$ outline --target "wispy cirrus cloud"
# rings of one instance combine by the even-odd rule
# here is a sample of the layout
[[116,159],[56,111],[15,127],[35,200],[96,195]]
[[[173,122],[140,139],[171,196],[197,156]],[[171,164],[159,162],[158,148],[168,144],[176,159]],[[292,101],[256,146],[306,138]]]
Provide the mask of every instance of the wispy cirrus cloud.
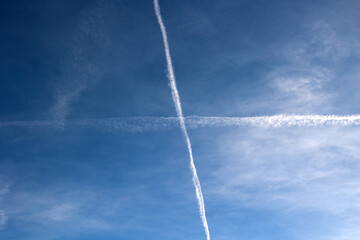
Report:
[[4,197],[9,193],[10,185],[0,176],[0,230],[6,227],[8,217],[3,205]]
[[7,216],[4,210],[0,210],[0,230],[6,226],[7,220]]
[[[213,194],[227,200],[236,206],[247,207],[253,209],[266,209],[297,217],[303,214],[311,214],[327,216],[322,225],[326,230],[317,234],[300,232],[296,234],[299,239],[317,239],[326,240],[341,239],[352,240],[357,239],[360,209],[360,180],[357,174],[360,167],[360,157],[359,146],[356,136],[359,132],[358,126],[350,126],[345,128],[334,126],[330,127],[325,124],[312,128],[297,128],[293,127],[276,129],[242,128],[238,131],[230,130],[221,134],[213,144],[219,146],[218,153],[222,160],[218,163],[220,167],[214,172],[214,181],[219,183],[214,189]],[[339,66],[344,66],[352,53],[349,48],[356,52],[358,48],[338,34],[331,24],[323,21],[316,21],[308,25],[308,34],[306,39],[290,41],[280,52],[282,63],[275,66],[269,71],[263,86],[271,89],[263,98],[267,100],[263,104],[268,112],[283,112],[299,114],[320,113],[328,113],[342,110],[335,100],[342,98],[348,98],[348,96],[340,96],[340,92],[334,90],[335,83],[339,81]],[[308,219],[307,224],[317,224],[313,219]]]
[[330,22],[325,19],[320,19],[316,20],[306,21],[302,26],[303,35],[301,39],[291,39],[284,47],[280,49],[280,55],[290,62],[304,65],[323,64],[327,64],[341,61],[342,60],[359,51],[359,44],[350,39],[338,32],[339,26],[334,26],[334,22]]
[[285,63],[272,69],[268,75],[268,82],[270,87],[276,91],[270,96],[274,97],[280,110],[285,112],[302,113],[309,113],[318,112],[321,108],[321,112],[330,112],[333,110],[332,103],[335,99],[336,95],[329,86],[337,78],[337,73],[330,68],[329,62],[324,60],[332,59],[332,56],[338,56],[337,61],[347,56],[344,45],[338,37],[336,33],[329,25],[322,21],[319,21],[310,23],[305,29],[305,41],[300,42],[296,41],[292,41],[280,51],[283,59]]
[[[135,230],[147,232],[153,232],[151,220],[158,221],[158,213],[149,212],[149,205],[155,208],[164,208],[165,199],[156,198],[153,192],[143,186],[132,186],[126,189],[119,185],[106,187],[83,184],[61,185],[48,185],[39,189],[35,190],[24,189],[19,191],[15,191],[10,194],[8,203],[6,207],[6,217],[12,221],[22,224],[23,228],[19,231],[26,233],[31,233],[32,238],[41,239],[55,239],[64,238],[68,236],[80,236],[78,237],[90,236],[95,233],[102,233],[121,238],[126,231],[131,231]],[[179,212],[171,212],[164,210],[168,215],[163,222],[167,222],[168,217],[175,219],[179,216]],[[144,211],[150,215],[144,214]]]
[[273,210],[295,216],[301,214],[313,212],[330,216],[326,223],[331,233],[322,233],[321,239],[331,239],[334,234],[340,239],[354,239],[355,235],[345,231],[358,225],[359,221],[353,218],[360,213],[360,179],[357,173],[360,169],[360,149],[356,136],[359,131],[356,127],[345,128],[327,127],[317,127],[319,128],[255,129],[247,129],[243,128],[239,131],[229,131],[222,136],[218,136],[219,153],[223,160],[218,163],[220,167],[215,171],[214,175],[217,183],[212,194],[219,196],[237,206],[244,206],[254,209],[264,209]]
[[80,12],[79,19],[73,35],[70,41],[69,48],[68,59],[64,61],[64,74],[62,80],[57,85],[56,90],[55,101],[50,110],[50,114],[51,118],[61,121],[66,119],[71,110],[71,105],[80,95],[84,90],[90,86],[93,86],[99,79],[101,75],[96,63],[98,56],[100,46],[106,42],[106,35],[104,30],[105,26],[105,16],[110,13],[111,5],[110,1],[97,1],[93,6]]
[[326,85],[331,83],[331,81],[334,77],[332,71],[326,68],[320,67],[307,67],[307,68],[292,66],[288,66],[277,68],[269,74],[270,86],[277,91],[274,95],[276,96],[276,100],[279,104],[282,111],[297,113],[310,113],[315,112],[321,107],[325,110],[329,111],[329,102],[333,100],[335,94],[326,90]]
[[55,221],[65,221],[71,218],[75,209],[75,206],[68,204],[63,203],[51,207],[51,208],[43,212],[43,217]]
[[[10,197],[12,202],[8,205],[6,210],[10,219],[32,225],[45,225],[50,228],[53,226],[62,226],[68,229],[69,232],[74,230],[81,231],[85,229],[97,229],[101,230],[108,229],[115,229],[115,225],[112,225],[110,221],[102,219],[107,215],[99,212],[98,213],[100,207],[95,206],[98,204],[99,198],[97,191],[90,189],[84,189],[60,187],[52,187],[45,190],[33,192],[31,191],[22,191],[12,193]],[[97,215],[89,214],[83,210],[88,208],[92,208],[94,212],[98,212]],[[54,232],[54,238],[58,235],[62,234],[62,228],[56,228],[56,232]],[[109,198],[102,202],[104,205],[108,204]],[[116,204],[112,203],[115,209]],[[37,234],[41,234],[40,230]],[[83,197],[86,196],[86,201]],[[38,230],[35,227],[35,232]]]

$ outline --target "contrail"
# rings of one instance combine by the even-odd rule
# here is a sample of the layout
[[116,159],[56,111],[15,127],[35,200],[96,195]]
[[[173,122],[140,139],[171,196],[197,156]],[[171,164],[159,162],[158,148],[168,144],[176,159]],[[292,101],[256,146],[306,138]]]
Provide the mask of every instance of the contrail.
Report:
[[210,240],[210,234],[206,217],[205,210],[205,206],[202,192],[200,182],[198,177],[196,168],[194,163],[191,144],[190,138],[189,138],[183,115],[179,94],[177,89],[175,77],[173,69],[172,63],[166,31],[162,18],[159,5],[158,0],[154,0],[154,5],[155,11],[157,18],[161,31],[164,45],[167,64],[168,75],[167,73],[170,84],[172,95],[173,100],[181,128],[186,140],[188,150],[190,159],[190,166],[193,176],[193,182],[195,189],[199,207],[200,214],[206,235],[207,240]]
[[85,119],[51,120],[38,120],[20,121],[16,121],[0,122],[0,128],[9,127],[41,128],[60,129],[64,130],[65,129],[79,128],[82,129],[96,129],[108,131],[117,131],[115,130],[124,131],[137,132],[146,131],[163,130],[172,129],[178,127],[178,117],[119,117],[119,118]]
[[[246,117],[197,116],[188,116],[183,118],[187,127],[192,129],[196,128],[213,127],[239,127],[244,126],[266,128],[297,127],[335,126],[356,126],[360,125],[360,115],[289,115],[281,114],[281,115]],[[87,119],[58,120],[37,120],[0,122],[0,128],[9,127],[34,127],[57,128],[84,128],[114,131],[114,130],[136,132],[162,130],[167,130],[177,128],[179,123],[180,117],[121,117],[117,118]]]
[[280,115],[266,116],[244,117],[212,117],[192,116],[186,117],[186,122],[187,126],[191,128],[206,127],[216,127],[239,126],[264,127],[265,128],[293,127],[302,127],[325,126],[345,126],[360,125],[360,115],[288,115],[282,114]]

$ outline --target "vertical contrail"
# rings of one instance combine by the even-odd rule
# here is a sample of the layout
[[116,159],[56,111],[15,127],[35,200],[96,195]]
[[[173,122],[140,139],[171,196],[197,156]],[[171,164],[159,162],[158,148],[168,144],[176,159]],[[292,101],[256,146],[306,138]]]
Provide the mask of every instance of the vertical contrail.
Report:
[[154,0],[154,5],[155,11],[157,18],[161,31],[164,45],[167,64],[168,76],[167,74],[169,80],[172,93],[172,96],[176,111],[179,118],[180,125],[183,133],[185,137],[190,159],[190,167],[192,172],[193,178],[193,182],[195,189],[199,207],[200,214],[206,235],[207,240],[210,240],[210,233],[208,227],[205,211],[205,208],[203,196],[199,179],[197,173],[193,158],[191,143],[187,130],[184,119],[179,94],[177,89],[175,77],[169,47],[166,30],[164,25],[160,11],[160,7],[158,1],[159,0]]

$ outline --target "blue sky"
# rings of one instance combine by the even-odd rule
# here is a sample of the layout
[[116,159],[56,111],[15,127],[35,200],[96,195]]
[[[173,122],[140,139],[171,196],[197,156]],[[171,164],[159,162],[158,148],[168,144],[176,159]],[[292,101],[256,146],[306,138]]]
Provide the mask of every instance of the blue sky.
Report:
[[[166,74],[166,62],[161,33],[151,0],[133,1],[67,1],[49,0],[35,1],[5,0],[0,3],[1,68],[0,75],[0,239],[54,239],[134,239],[205,239],[192,182],[186,145],[182,132],[173,119],[162,119],[158,117],[177,117]],[[339,1],[246,0],[200,1],[160,0],[162,16],[166,26],[178,88],[185,116],[249,117],[284,114],[309,115],[359,115],[360,85],[359,1]],[[349,124],[268,127],[253,125],[232,126],[204,125],[188,126],[195,160],[204,196],[211,238],[219,240],[357,240],[359,235],[360,213],[360,165],[359,126]]]

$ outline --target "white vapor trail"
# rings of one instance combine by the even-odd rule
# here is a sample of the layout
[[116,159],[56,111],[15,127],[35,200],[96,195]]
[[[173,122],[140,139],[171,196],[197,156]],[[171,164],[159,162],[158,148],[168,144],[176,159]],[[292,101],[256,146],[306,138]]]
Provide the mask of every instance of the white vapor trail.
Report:
[[244,117],[210,117],[194,116],[186,117],[186,122],[187,126],[191,128],[206,127],[215,127],[238,126],[265,127],[263,128],[295,127],[302,127],[325,126],[345,126],[360,125],[360,115],[288,115],[282,114],[280,115],[266,116]]
[[172,93],[173,102],[174,102],[177,114],[182,131],[185,137],[190,159],[190,166],[193,176],[193,182],[195,189],[199,207],[200,214],[205,232],[207,240],[210,240],[210,234],[206,217],[205,210],[205,206],[202,192],[200,182],[198,177],[196,168],[194,162],[192,150],[191,143],[187,130],[183,115],[179,94],[177,89],[175,77],[170,52],[165,26],[163,22],[158,1],[159,0],[154,0],[154,7],[158,22],[160,26],[161,31],[164,45],[167,64],[168,76],[167,74],[169,80]]
[[[188,128],[219,127],[239,127],[243,126],[267,128],[294,127],[306,127],[329,126],[356,126],[360,125],[360,115],[274,115],[272,116],[237,117],[188,116],[183,118]],[[77,119],[61,121],[51,120],[7,121],[9,122],[0,122],[0,128],[7,127],[33,127],[62,128],[92,128],[113,131],[115,130],[136,132],[145,131],[163,130],[172,129],[178,127],[179,117],[122,117],[118,118],[88,119]]]
[[20,121],[16,121],[0,122],[0,128],[9,127],[44,128],[56,129],[79,128],[84,128],[104,130],[112,131],[116,130],[125,131],[136,132],[156,130],[167,129],[171,129],[176,127],[178,123],[178,117],[121,117],[119,118],[86,119],[58,120],[38,120]]

